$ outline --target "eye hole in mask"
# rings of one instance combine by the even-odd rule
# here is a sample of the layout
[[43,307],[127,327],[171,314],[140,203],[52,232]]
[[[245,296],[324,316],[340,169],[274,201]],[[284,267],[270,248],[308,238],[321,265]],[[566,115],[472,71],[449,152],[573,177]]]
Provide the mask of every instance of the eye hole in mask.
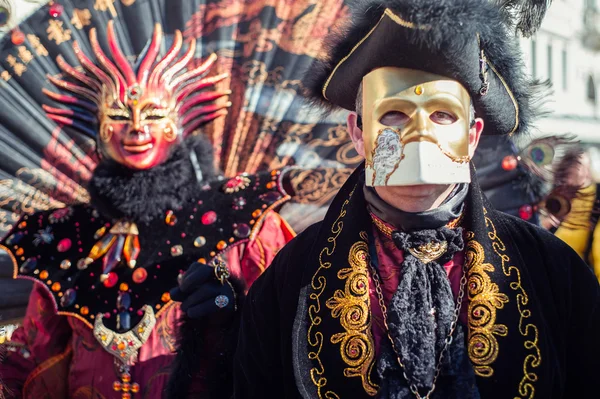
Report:
[[[380,118],[379,122],[386,126],[401,126],[409,122],[410,119],[409,116],[402,112],[398,111],[390,111],[385,114]],[[456,122],[458,118],[450,112],[444,111],[435,111],[428,117],[431,121],[439,125],[450,125]]]

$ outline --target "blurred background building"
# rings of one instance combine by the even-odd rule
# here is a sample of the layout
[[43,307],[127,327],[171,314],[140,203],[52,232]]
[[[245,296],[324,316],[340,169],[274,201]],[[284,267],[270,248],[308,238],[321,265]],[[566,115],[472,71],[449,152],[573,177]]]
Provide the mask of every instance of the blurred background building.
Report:
[[521,43],[529,72],[533,77],[543,80],[549,79],[553,85],[554,94],[547,107],[553,113],[539,123],[540,134],[560,134],[571,133],[577,136],[589,149],[596,175],[600,178],[600,0],[554,0],[540,31],[532,39],[522,39]]

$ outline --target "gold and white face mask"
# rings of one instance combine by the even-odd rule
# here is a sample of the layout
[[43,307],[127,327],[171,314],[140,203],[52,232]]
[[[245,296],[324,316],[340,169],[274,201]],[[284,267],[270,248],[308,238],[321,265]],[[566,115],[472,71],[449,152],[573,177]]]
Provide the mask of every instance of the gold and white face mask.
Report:
[[444,77],[416,70],[391,67],[384,67],[372,71],[363,78],[363,135],[366,159],[366,185],[371,186],[400,186],[430,184],[448,184],[470,182],[469,155],[470,97],[466,89],[459,83]]

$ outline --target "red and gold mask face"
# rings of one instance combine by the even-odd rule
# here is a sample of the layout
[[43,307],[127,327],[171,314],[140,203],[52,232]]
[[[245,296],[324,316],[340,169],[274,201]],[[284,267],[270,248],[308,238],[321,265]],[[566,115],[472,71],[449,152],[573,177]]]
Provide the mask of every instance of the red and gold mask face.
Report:
[[[92,62],[81,49],[78,43],[74,42],[75,53],[85,72],[71,66],[60,55],[56,60],[64,75],[59,77],[48,76],[49,80],[60,89],[74,94],[60,94],[43,90],[52,99],[74,109],[70,110],[43,106],[49,118],[60,124],[69,126],[91,135],[97,136],[98,150],[103,156],[131,169],[142,170],[154,167],[166,161],[174,145],[206,123],[227,113],[230,102],[217,104],[216,101],[231,94],[229,90],[221,91],[211,90],[215,84],[226,78],[226,74],[204,78],[216,60],[216,55],[212,55],[200,66],[191,66],[196,50],[196,40],[191,40],[186,51],[182,54],[183,38],[181,32],[175,31],[172,46],[163,57],[158,56],[163,36],[161,25],[156,25],[152,41],[135,71],[119,47],[113,21],[109,21],[107,35],[111,58],[107,57],[98,42],[96,30],[90,30],[90,42],[97,62]],[[94,132],[88,121],[93,118],[97,119],[99,126],[98,132]]]
[[103,155],[128,168],[141,170],[151,168],[164,162],[170,155],[172,146],[180,141],[179,128],[176,122],[178,118],[173,105],[169,99],[162,98],[157,94],[148,94],[136,92],[135,99],[128,100],[126,105],[116,103],[102,110],[100,121],[100,136],[98,142],[98,148]]

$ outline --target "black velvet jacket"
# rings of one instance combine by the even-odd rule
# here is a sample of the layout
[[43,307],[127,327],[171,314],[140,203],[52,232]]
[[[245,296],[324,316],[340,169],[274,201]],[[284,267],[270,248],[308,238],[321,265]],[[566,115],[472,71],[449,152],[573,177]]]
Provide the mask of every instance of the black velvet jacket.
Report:
[[[481,398],[552,398],[599,397],[600,381],[596,376],[600,367],[600,287],[589,269],[569,247],[551,234],[521,220],[494,210],[483,196],[474,176],[466,202],[466,214],[462,225],[466,231],[465,252],[468,273],[467,292],[469,300],[467,346]],[[376,362],[371,325],[368,270],[367,231],[372,228],[358,180],[363,170],[360,166],[347,182],[333,202],[323,222],[312,226],[281,250],[271,267],[255,282],[248,295],[243,313],[235,364],[235,398],[366,398],[377,395],[378,383],[374,366]]]

